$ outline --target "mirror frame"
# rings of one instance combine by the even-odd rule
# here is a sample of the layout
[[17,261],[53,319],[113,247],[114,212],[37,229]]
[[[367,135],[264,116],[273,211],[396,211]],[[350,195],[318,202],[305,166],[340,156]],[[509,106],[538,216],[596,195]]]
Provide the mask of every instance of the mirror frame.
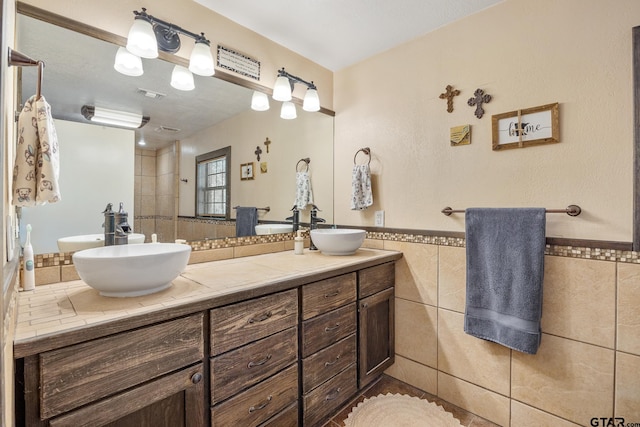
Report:
[[640,26],[637,26],[632,29],[632,53],[633,57],[632,61],[633,65],[633,101],[634,107],[633,118],[633,129],[634,147],[633,154],[634,158],[633,175],[633,236],[632,251],[640,251],[640,158],[639,160],[640,152]]

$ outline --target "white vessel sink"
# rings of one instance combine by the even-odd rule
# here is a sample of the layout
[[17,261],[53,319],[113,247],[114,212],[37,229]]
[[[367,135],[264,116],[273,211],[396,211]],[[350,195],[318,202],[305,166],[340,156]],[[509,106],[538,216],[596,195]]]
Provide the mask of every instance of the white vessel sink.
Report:
[[99,291],[101,295],[113,297],[131,297],[149,294],[168,288],[173,280],[183,271],[188,262],[191,249],[189,245],[170,243],[152,243],[143,244],[106,246],[79,251],[73,254],[73,262],[81,279],[90,286]]
[[293,232],[293,225],[289,224],[260,224],[255,226],[256,235],[263,235],[284,233],[288,233]]
[[311,240],[322,253],[328,255],[352,255],[362,245],[366,237],[366,231],[359,229],[315,229],[310,231]]
[[[56,241],[60,252],[72,252],[104,246],[104,234],[89,234],[87,235],[78,235],[61,238]],[[146,235],[138,233],[132,233],[128,235],[128,243],[133,244],[144,243]]]

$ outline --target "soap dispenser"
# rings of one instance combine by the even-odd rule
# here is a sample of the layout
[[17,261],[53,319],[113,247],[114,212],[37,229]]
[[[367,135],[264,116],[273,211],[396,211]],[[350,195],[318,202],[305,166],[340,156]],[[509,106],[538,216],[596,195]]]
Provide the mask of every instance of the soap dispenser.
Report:
[[299,255],[300,255],[304,254],[304,239],[302,236],[302,230],[298,230],[297,233],[296,237],[294,239],[294,254]]

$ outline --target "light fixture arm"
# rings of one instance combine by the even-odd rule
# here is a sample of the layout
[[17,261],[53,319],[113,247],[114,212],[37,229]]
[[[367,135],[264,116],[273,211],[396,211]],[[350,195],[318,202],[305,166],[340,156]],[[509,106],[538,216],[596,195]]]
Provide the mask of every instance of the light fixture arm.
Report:
[[182,34],[194,39],[198,43],[204,43],[208,46],[210,46],[210,41],[204,37],[204,33],[196,34],[180,27],[157,18],[147,13],[145,8],[143,7],[141,12],[137,11],[132,11],[136,17],[135,19],[144,19],[156,26],[163,28],[166,35],[165,37],[169,39],[176,34]]
[[314,81],[308,82],[306,81],[285,71],[285,70],[284,66],[282,69],[278,71],[278,77],[284,76],[285,77],[289,80],[291,86],[291,90],[293,91],[294,85],[294,83],[300,83],[305,85],[310,89],[317,90],[317,88],[313,82]]

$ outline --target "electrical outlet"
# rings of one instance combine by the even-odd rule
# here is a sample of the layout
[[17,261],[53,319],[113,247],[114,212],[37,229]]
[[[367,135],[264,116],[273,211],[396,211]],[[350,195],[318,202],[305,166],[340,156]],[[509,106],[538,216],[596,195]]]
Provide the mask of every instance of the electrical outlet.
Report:
[[378,227],[384,227],[384,211],[375,211],[375,226]]

